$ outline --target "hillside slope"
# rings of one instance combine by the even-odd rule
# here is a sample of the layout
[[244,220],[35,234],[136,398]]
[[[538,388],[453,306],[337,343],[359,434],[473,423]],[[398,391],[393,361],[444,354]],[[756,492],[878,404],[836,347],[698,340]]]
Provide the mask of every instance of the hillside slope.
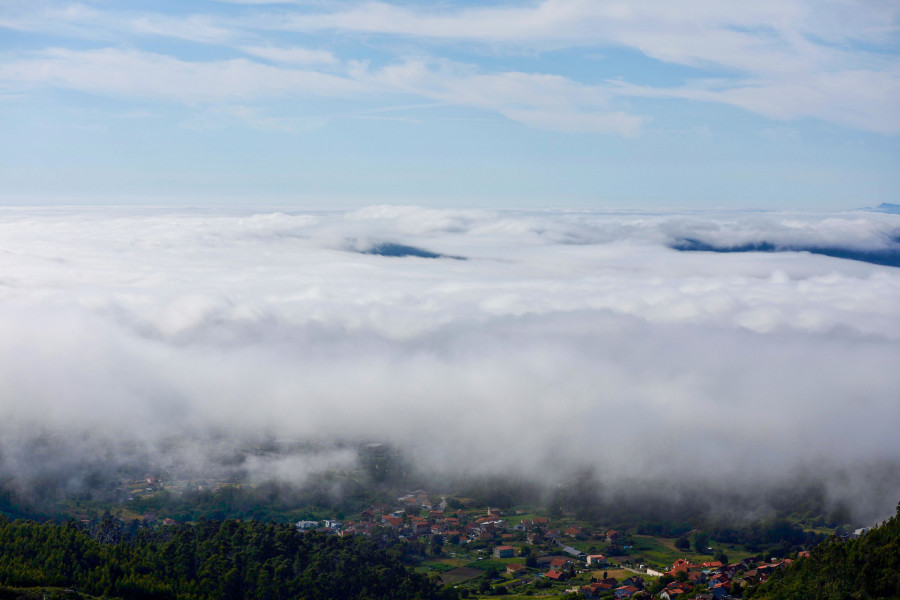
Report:
[[745,598],[776,600],[812,599],[819,600],[868,599],[900,599],[900,504],[897,514],[889,520],[856,539],[845,541],[838,538],[832,538],[812,550],[809,558],[800,558],[789,567],[774,574],[770,580],[749,594],[745,594]]

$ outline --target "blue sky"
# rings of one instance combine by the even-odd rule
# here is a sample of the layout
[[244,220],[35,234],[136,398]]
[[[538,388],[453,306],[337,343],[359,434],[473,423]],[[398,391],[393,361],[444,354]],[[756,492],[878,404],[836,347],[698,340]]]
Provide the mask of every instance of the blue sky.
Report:
[[463,206],[579,208],[664,207],[777,207],[837,209],[900,201],[900,34],[900,2],[758,1],[749,6],[707,1],[548,0],[540,2],[191,1],[187,2],[90,1],[74,2],[7,0],[0,7],[0,200],[7,204],[234,204],[338,207],[380,203]]

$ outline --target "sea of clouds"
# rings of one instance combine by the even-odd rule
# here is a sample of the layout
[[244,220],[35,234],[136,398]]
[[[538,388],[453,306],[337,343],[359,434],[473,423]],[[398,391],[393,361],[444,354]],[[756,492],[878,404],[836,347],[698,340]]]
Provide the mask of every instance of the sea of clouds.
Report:
[[[1,208],[0,223],[0,466],[6,474],[40,469],[83,452],[98,460],[114,460],[124,443],[151,455],[175,437],[214,440],[217,447],[254,436],[314,441],[385,442],[403,450],[424,471],[460,475],[501,473],[548,483],[565,471],[592,468],[602,480],[729,482],[751,486],[817,472],[835,499],[863,508],[864,515],[891,514],[898,498],[900,451],[900,268],[800,252],[737,253],[681,252],[672,248],[685,238],[724,248],[766,242],[779,246],[898,251],[900,215],[863,211],[841,213],[753,212],[616,212],[444,210],[404,206],[373,206],[357,210],[323,212],[109,208]],[[309,459],[252,460],[260,476],[296,481],[314,471],[351,465],[355,454],[344,449]],[[67,438],[65,455],[37,451],[26,442],[35,430]],[[424,249],[443,258],[372,254],[386,244]],[[193,449],[178,460],[197,459]]]

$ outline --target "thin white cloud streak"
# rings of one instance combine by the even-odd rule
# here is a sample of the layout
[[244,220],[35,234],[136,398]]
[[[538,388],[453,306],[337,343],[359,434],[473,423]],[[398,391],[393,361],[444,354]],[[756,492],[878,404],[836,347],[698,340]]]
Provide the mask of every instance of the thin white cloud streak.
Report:
[[424,61],[410,60],[398,65],[388,66],[373,76],[373,81],[390,89],[398,89],[446,103],[495,111],[510,119],[536,128],[573,133],[610,133],[628,136],[638,133],[642,122],[642,118],[621,112],[598,110],[606,107],[611,96],[602,88],[582,85],[562,76],[514,72],[486,75],[475,72],[470,68],[445,61],[433,66]]
[[296,64],[334,64],[338,62],[336,57],[330,52],[322,50],[317,50],[299,47],[291,47],[287,48],[266,46],[243,47],[244,52],[248,54],[281,63]]
[[679,99],[727,104],[783,121],[811,117],[857,129],[888,134],[900,134],[900,111],[896,110],[896,99],[900,94],[900,68],[881,71],[849,70],[836,73],[808,74],[782,80],[743,80],[725,83],[714,80],[691,82],[682,87],[666,88],[634,85],[622,82],[609,81],[618,90],[609,94],[637,97]]
[[254,37],[245,32],[240,22],[211,14],[171,15],[153,12],[115,11],[78,3],[31,2],[18,0],[11,0],[0,7],[0,27],[23,32],[47,34],[76,39],[128,42],[138,38],[170,38],[202,44],[232,44],[240,40],[247,40]]
[[[880,460],[900,463],[897,437],[900,346],[900,269],[798,253],[768,254],[678,253],[665,246],[685,234],[706,241],[767,239],[792,244],[824,243],[878,249],[900,229],[900,217],[870,213],[823,215],[528,213],[435,210],[381,206],[349,212],[298,215],[5,209],[0,218],[0,408],[3,422],[123,437],[151,447],[166,436],[205,431],[224,432],[236,439],[265,433],[288,438],[388,441],[412,453],[418,463],[439,472],[510,473],[545,481],[547,466],[592,464],[607,478],[702,480],[734,477],[773,481],[808,463],[850,468]],[[380,257],[352,251],[382,241],[416,245],[470,260]],[[289,473],[290,465],[271,464],[266,472]]]
[[359,95],[371,87],[350,78],[311,70],[279,68],[244,59],[204,62],[185,61],[165,55],[130,50],[106,49],[83,51],[56,48],[41,52],[38,57],[0,66],[0,79],[23,85],[47,85],[95,93],[141,98],[165,99],[191,104],[278,96],[287,94],[344,97]]
[[149,35],[171,37],[200,43],[215,44],[221,44],[231,42],[236,38],[235,31],[226,24],[216,24],[217,18],[203,15],[190,15],[186,16],[142,15],[126,21],[127,27],[138,35]]
[[[608,96],[600,88],[580,85],[565,77],[522,73],[476,74],[471,68],[443,61],[435,65],[415,60],[369,72],[366,65],[350,62],[336,67],[336,71],[326,73],[310,68],[301,69],[263,64],[245,59],[202,62],[184,61],[166,55],[113,48],[83,51],[55,48],[40,52],[34,57],[0,65],[0,80],[18,89],[27,89],[34,86],[51,86],[122,97],[162,99],[190,104],[229,102],[287,96],[370,98],[374,95],[387,97],[411,94],[443,103],[495,112],[515,121],[537,128],[568,132],[608,133],[633,135],[640,129],[641,119],[621,112],[604,111]],[[251,48],[246,51],[286,62],[299,63],[297,50]],[[304,58],[324,60],[326,55],[307,55],[304,50]]]

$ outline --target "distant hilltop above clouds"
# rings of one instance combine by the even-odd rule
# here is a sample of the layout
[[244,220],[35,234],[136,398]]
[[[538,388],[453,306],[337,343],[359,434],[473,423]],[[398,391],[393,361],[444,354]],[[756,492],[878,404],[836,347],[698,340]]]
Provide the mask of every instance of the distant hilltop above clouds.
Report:
[[868,207],[865,210],[894,214],[900,214],[900,204],[886,203],[882,203],[876,207],[872,208]]

